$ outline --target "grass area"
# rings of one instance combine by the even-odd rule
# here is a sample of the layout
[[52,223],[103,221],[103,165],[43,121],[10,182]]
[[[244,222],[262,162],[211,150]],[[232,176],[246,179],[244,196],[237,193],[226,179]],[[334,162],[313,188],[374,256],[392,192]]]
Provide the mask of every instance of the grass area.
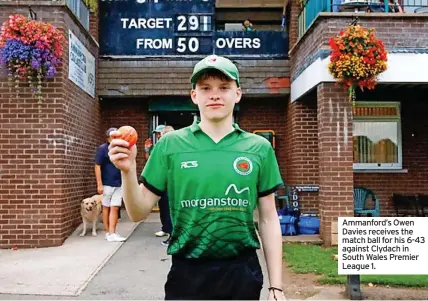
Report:
[[[333,255],[338,253],[337,248],[324,248],[320,246],[311,245],[289,244],[284,244],[283,253],[286,264],[296,273],[301,274],[313,273],[321,276],[319,282],[325,284],[346,284],[346,275],[338,275],[338,262],[333,259]],[[375,285],[386,285],[398,287],[428,287],[428,275],[361,275],[361,283],[371,283]]]

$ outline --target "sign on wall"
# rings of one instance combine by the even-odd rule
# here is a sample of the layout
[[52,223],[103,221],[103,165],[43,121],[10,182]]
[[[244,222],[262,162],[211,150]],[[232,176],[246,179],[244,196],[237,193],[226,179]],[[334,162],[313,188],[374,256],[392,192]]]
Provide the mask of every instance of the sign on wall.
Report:
[[95,58],[73,33],[70,29],[69,31],[69,79],[87,93],[94,98],[95,96]]
[[214,22],[215,0],[101,0],[99,9],[100,25],[100,55],[119,55],[164,56],[217,54],[221,55],[258,56],[266,55],[267,57],[286,56],[288,44],[284,32],[266,31],[243,32],[239,31],[216,31]]
[[319,186],[317,185],[296,185],[295,188],[296,188],[298,192],[318,192],[319,190]]

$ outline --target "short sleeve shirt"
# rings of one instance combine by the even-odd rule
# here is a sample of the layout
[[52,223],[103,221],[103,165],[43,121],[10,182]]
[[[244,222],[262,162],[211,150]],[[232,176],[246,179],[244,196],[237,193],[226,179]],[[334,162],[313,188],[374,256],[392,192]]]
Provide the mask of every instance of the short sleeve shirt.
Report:
[[102,184],[108,186],[116,187],[120,187],[122,183],[121,182],[121,173],[119,169],[117,169],[111,161],[108,155],[108,143],[103,143],[97,150],[95,156],[95,164],[101,166],[101,170]]
[[234,131],[216,143],[200,129],[196,122],[191,126],[167,134],[155,146],[141,175],[141,180],[149,190],[160,196],[164,191],[168,193],[173,229],[167,254],[176,254],[189,258],[225,258],[235,256],[246,250],[260,247],[253,219],[253,213],[259,198],[271,194],[283,183],[273,148],[267,139],[244,131],[234,124]]

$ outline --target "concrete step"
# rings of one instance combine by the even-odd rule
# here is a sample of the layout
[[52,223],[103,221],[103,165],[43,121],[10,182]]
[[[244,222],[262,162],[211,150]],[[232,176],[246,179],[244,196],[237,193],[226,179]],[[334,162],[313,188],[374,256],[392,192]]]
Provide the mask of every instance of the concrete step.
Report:
[[321,245],[323,244],[323,240],[320,238],[319,234],[314,234],[316,235],[305,235],[287,236],[283,236],[283,243],[289,243],[308,244]]

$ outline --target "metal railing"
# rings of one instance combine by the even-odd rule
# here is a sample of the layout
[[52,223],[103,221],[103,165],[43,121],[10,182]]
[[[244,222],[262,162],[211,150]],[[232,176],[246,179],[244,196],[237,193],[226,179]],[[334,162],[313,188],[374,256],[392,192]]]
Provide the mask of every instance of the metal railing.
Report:
[[331,10],[331,0],[306,0],[304,3],[304,7],[299,16],[299,37],[301,37],[305,32],[310,25],[320,12],[330,12]]
[[303,9],[299,15],[299,38],[305,33],[307,29],[321,12],[338,12],[336,13],[344,12],[367,13],[428,13],[428,0],[305,0]]
[[216,0],[215,3],[215,7],[218,8],[255,8],[253,7],[260,8],[280,8],[284,6],[284,0]]
[[66,0],[67,5],[86,30],[89,31],[89,25],[90,21],[89,20],[89,16],[90,14],[89,9],[82,0]]

